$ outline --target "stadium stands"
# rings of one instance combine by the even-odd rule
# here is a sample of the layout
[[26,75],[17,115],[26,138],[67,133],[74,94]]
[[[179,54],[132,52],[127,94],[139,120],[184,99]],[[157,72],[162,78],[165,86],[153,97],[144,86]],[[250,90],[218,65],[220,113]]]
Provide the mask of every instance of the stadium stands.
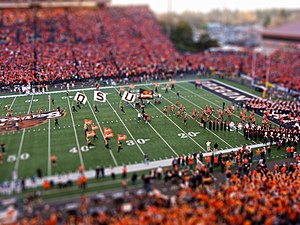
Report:
[[[290,163],[275,164],[273,169],[267,167],[263,164],[258,165],[255,169],[244,174],[238,170],[234,172],[229,169],[224,173],[226,182],[215,185],[205,168],[181,169],[165,170],[163,178],[168,188],[168,182],[179,191],[169,191],[166,195],[152,186],[149,190],[149,180],[158,179],[157,171],[152,171],[150,176],[144,179],[144,186],[146,191],[115,193],[109,198],[101,195],[88,198],[83,195],[80,204],[69,204],[63,208],[57,209],[46,206],[33,212],[30,202],[25,207],[24,217],[19,224],[137,224],[295,224],[299,223],[300,213],[299,203],[300,177],[300,154],[295,160]],[[31,196],[31,200],[39,199],[38,196]]]
[[[71,80],[81,81],[92,78],[100,78],[104,79],[113,78],[118,82],[127,79],[136,82],[148,79],[163,79],[174,74],[180,74],[184,72],[205,72],[211,74],[215,72],[224,72],[228,74],[246,74],[262,81],[266,80],[266,72],[269,65],[269,60],[267,56],[257,53],[255,57],[255,70],[252,75],[252,65],[253,55],[252,50],[246,50],[241,53],[203,53],[183,56],[176,51],[168,38],[163,34],[159,25],[151,11],[146,7],[104,7],[100,8],[54,8],[50,10],[42,8],[24,9],[1,9],[0,50],[1,60],[0,85],[19,84],[25,84],[29,82],[33,84],[60,82]],[[271,55],[270,72],[270,82],[298,90],[300,89],[299,75],[300,63],[300,53],[294,52],[286,52],[278,50]]]

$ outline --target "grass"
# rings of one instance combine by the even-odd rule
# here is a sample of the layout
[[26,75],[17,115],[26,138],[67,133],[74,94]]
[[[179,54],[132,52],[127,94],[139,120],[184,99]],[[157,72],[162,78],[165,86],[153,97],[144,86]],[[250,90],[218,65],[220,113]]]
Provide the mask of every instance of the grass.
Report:
[[[196,152],[205,152],[207,141],[218,142],[220,150],[240,146],[244,144],[251,145],[252,141],[247,141],[237,132],[203,130],[197,121],[189,119],[186,126],[183,123],[183,119],[172,115],[164,116],[162,107],[175,103],[177,99],[176,92],[171,91],[165,94],[163,89],[159,90],[162,94],[162,105],[147,105],[145,110],[151,117],[151,126],[141,122],[137,123],[137,111],[123,101],[126,114],[122,113],[119,108],[120,99],[117,88],[103,89],[107,94],[108,101],[104,103],[97,103],[100,113],[93,114],[93,91],[84,91],[88,98],[88,103],[76,112],[70,112],[70,106],[74,103],[72,98],[68,101],[64,93],[52,93],[50,97],[55,99],[55,106],[50,105],[50,110],[55,110],[58,105],[67,112],[66,117],[59,119],[60,128],[55,128],[53,121],[18,132],[0,132],[0,143],[5,143],[7,151],[3,159],[0,177],[1,181],[12,179],[12,170],[16,170],[20,178],[27,178],[36,175],[36,171],[39,167],[45,176],[77,171],[82,162],[87,170],[93,169],[98,165],[110,167],[140,163],[143,159],[143,154],[147,153],[151,161],[169,158],[174,156]],[[187,82],[175,84],[175,91],[180,91],[179,103],[183,105],[190,115],[195,107],[199,113],[206,105],[211,105],[216,108],[221,107],[224,100],[228,106],[232,103],[202,89],[195,90],[193,84]],[[36,112],[40,106],[45,111],[49,110],[49,103],[47,95],[36,95],[35,97],[28,96],[4,98],[0,100],[0,107],[11,105],[14,115],[26,114],[30,111]],[[110,144],[112,148],[111,153],[106,149],[100,131],[96,131],[99,139],[94,142],[95,148],[88,149],[84,133],[83,123],[84,119],[92,119],[96,125],[96,118],[101,128],[108,127],[112,129],[115,135]],[[116,137],[118,133],[127,135],[128,139],[123,144],[123,150],[117,154],[117,142]],[[57,155],[57,166],[52,166],[49,162],[49,155]],[[235,122],[240,120],[237,112],[233,118]],[[146,85],[142,87],[154,89],[152,85]],[[75,92],[71,92],[69,97],[74,97]],[[6,112],[4,110],[0,113],[4,116]]]

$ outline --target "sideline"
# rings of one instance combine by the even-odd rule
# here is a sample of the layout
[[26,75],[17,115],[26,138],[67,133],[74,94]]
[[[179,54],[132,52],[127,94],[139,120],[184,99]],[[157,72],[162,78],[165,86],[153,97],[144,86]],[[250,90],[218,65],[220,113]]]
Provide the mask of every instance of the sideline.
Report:
[[[153,169],[155,169],[159,167],[164,167],[171,166],[173,161],[174,157],[172,158],[155,161],[150,161],[148,165],[143,163],[134,164],[130,165],[126,165],[128,174],[129,173],[141,171]],[[42,186],[44,180],[51,180],[55,182],[56,184],[59,180],[59,176],[47,176],[49,177],[45,177],[42,179],[37,179],[35,184],[32,183],[31,179],[26,179],[25,182],[27,188],[31,188],[39,186]],[[218,151],[217,154],[235,152],[241,149],[242,145],[241,147],[239,147],[228,149]],[[86,178],[90,179],[95,177],[95,171],[93,170],[89,170],[85,172]],[[71,173],[70,172],[69,177],[72,181],[76,181],[79,177],[79,173],[77,172],[75,173]],[[118,174],[122,174],[122,172],[123,166],[120,166],[113,168],[114,173],[117,175]],[[257,148],[258,148],[269,145],[271,143],[264,144],[260,143],[262,144],[249,145],[246,147]],[[111,168],[105,168],[105,172],[106,176],[110,176],[112,171],[112,169]],[[203,157],[210,156],[214,152],[205,152],[207,153],[203,153]]]

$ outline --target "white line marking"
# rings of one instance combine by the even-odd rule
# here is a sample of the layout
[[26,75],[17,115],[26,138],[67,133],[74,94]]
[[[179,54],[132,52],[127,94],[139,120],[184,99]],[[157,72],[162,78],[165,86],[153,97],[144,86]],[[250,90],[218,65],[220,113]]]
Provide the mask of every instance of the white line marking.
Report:
[[[219,136],[210,130],[209,129],[205,129],[208,131],[218,138],[226,144],[231,147],[232,147],[232,146]],[[193,105],[198,106],[195,104],[191,101],[182,96],[180,97],[184,99]],[[189,113],[187,113],[190,118],[192,118]],[[171,103],[173,103],[169,101],[169,100],[162,96],[164,98]],[[200,124],[198,121],[194,120],[195,121],[199,124]],[[178,106],[175,105],[175,107],[179,108],[178,107]]]
[[115,114],[116,114],[120,121],[123,125],[129,134],[136,145],[142,154],[145,155],[144,151],[142,150],[139,144],[138,144],[133,136],[127,127],[124,123],[123,121],[116,111],[112,106],[110,102],[107,100],[107,102],[110,106]]
[[[50,132],[51,128],[51,123],[50,121],[52,120],[49,120],[48,123],[48,176],[51,176],[51,136],[50,134],[51,130]],[[48,101],[49,103],[49,109],[48,109],[50,112],[51,108],[51,98],[50,96]]]
[[[97,118],[90,104],[88,99],[87,98],[87,102],[90,108],[95,119],[100,131],[101,131],[101,133],[103,137],[103,139],[105,139],[104,136],[104,134]],[[118,166],[118,164],[110,148],[109,150],[110,154],[115,164],[115,166]],[[83,93],[85,94],[84,90]]]
[[[217,105],[210,101],[205,98],[204,98],[196,93],[192,92],[193,93],[197,96],[207,101],[212,103],[213,104],[218,107],[221,107]],[[203,110],[203,109],[202,107],[190,101],[182,96],[181,97],[187,101],[191,102],[191,104],[192,104],[197,107]],[[191,92],[191,91],[181,86],[180,86],[181,88],[187,91]],[[240,119],[238,116],[233,113],[231,114]],[[245,136],[239,131],[238,133],[243,136]],[[217,117],[213,115],[212,116],[217,119]]]
[[[11,104],[9,108],[9,110],[11,110],[14,103],[16,99],[16,96],[15,96],[12,103]],[[8,114],[9,113],[6,113],[6,117]]]
[[79,144],[77,132],[75,126],[74,120],[71,109],[70,104],[69,98],[67,98],[69,109],[69,111],[70,113],[73,126],[75,137],[78,151],[81,165],[84,167],[85,167],[84,164],[81,152],[80,146]]
[[160,109],[153,104],[151,102],[152,107],[153,106],[170,121],[179,129],[185,134],[186,134],[189,139],[191,140],[199,147],[204,151],[206,152],[206,150],[198,143],[193,139],[181,128],[172,120],[161,111],[160,110]]
[[[22,150],[24,138],[26,130],[24,127],[22,134],[20,143],[18,151],[18,153],[16,161],[14,168],[15,171],[18,172],[19,165],[21,152]],[[31,100],[31,101],[29,106],[27,114],[31,113],[30,112],[31,106],[32,106],[33,94]]]
[[[163,141],[172,151],[177,157],[179,156],[177,152],[168,144],[165,140],[156,130],[150,123],[147,123],[153,130]],[[135,111],[140,112],[131,105],[133,104],[130,104]],[[114,90],[117,92],[118,92],[116,89]],[[145,139],[146,142],[148,139]]]

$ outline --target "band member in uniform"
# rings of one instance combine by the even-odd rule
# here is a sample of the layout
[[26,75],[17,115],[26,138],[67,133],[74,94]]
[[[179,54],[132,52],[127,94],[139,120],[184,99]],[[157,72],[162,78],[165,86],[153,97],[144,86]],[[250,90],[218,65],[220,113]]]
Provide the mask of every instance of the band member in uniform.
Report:
[[125,113],[124,108],[122,104],[121,102],[119,106],[121,110],[121,112]]
[[87,137],[86,139],[87,141],[87,145],[88,147],[93,146],[94,146],[91,142],[90,138]]
[[174,109],[175,109],[173,104],[171,104],[170,107],[170,111],[174,116]]
[[212,128],[212,120],[209,120],[209,130],[213,129]]
[[74,105],[72,105],[72,112],[77,112],[77,111]]
[[58,127],[59,125],[58,120],[59,119],[55,118],[55,127]]
[[123,150],[122,146],[122,142],[120,141],[118,141],[118,154],[122,148]]
[[77,108],[81,109],[81,107],[79,102],[76,103]]
[[186,127],[186,125],[188,116],[186,112],[184,115],[184,119],[183,122]]
[[164,105],[164,107],[163,111],[166,116],[168,111],[167,106],[165,106]]
[[99,111],[96,104],[95,103],[94,108],[95,112],[99,112]]
[[181,115],[181,111],[179,109],[177,113],[177,117],[178,119]]
[[105,146],[107,149],[111,149],[110,145],[109,144],[109,139],[107,138],[105,138]]
[[84,125],[85,137],[88,130],[89,132],[88,127],[88,126],[85,122]]

